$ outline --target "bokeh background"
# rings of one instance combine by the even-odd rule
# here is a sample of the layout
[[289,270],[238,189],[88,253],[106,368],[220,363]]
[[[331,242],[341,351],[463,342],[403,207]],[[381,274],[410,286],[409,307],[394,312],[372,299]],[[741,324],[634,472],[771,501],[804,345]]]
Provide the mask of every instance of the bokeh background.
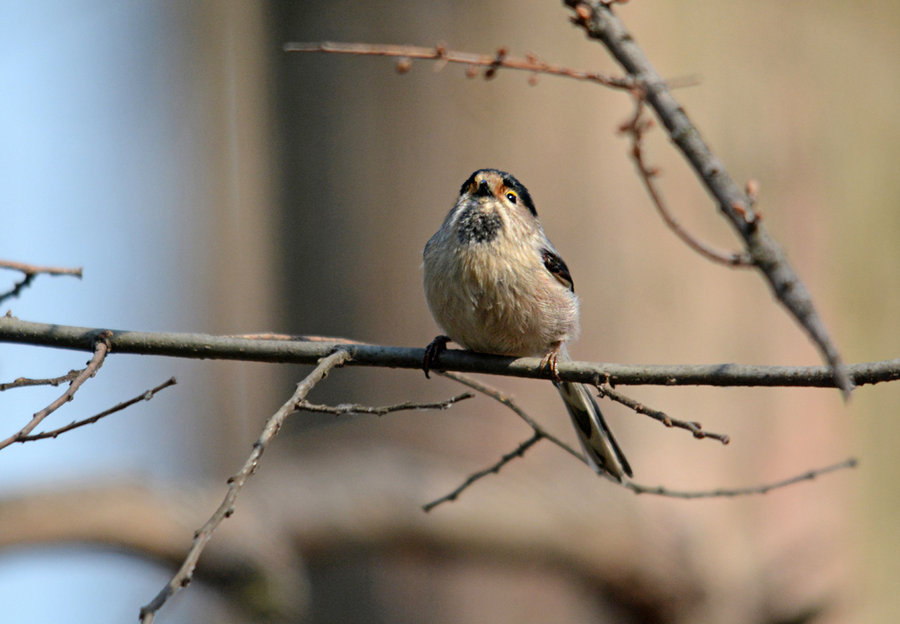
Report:
[[[220,333],[276,332],[333,335],[392,345],[425,345],[437,333],[421,294],[421,248],[451,207],[459,185],[475,168],[496,167],[512,172],[531,190],[548,233],[569,263],[582,302],[583,336],[571,349],[576,359],[630,363],[817,364],[818,355],[754,272],[715,267],[678,242],[657,217],[615,130],[632,110],[627,95],[576,81],[504,71],[490,81],[466,78],[462,67],[419,62],[401,76],[388,59],[283,53],[285,42],[326,40],[421,44],[488,53],[501,46],[569,66],[618,73],[602,47],[571,25],[562,3],[546,1],[443,2],[64,2],[38,0],[0,5],[0,257],[34,263],[85,267],[83,280],[42,277],[7,308],[22,319],[97,327]],[[341,419],[297,415],[278,439],[201,562],[197,582],[163,608],[158,621],[449,622],[891,622],[900,608],[897,384],[857,389],[849,404],[829,390],[669,388],[624,389],[644,402],[733,437],[730,446],[697,440],[609,404],[604,409],[641,482],[694,490],[760,484],[858,455],[861,467],[760,497],[692,502],[633,495],[610,485],[547,443],[427,516],[419,508],[530,436],[522,422],[482,397],[445,412]],[[664,77],[698,83],[676,94],[736,180],[758,179],[765,224],[789,253],[849,363],[887,359],[900,355],[900,222],[899,193],[900,9],[894,6],[814,0],[709,2],[631,2],[616,9]],[[263,420],[280,405],[308,368],[116,356],[48,426],[89,415],[175,375],[180,384],[147,403],[55,440],[11,447],[0,453],[0,598],[8,621],[128,621],[160,589],[250,449]],[[729,248],[737,239],[658,129],[645,145],[673,212],[698,237]],[[444,379],[426,382],[420,372],[351,370],[334,373],[312,398],[373,404],[444,398],[462,391]],[[0,379],[53,376],[82,365],[87,354],[1,345]],[[575,439],[550,384],[492,378],[560,437]],[[9,433],[59,391],[33,388],[0,395]]]

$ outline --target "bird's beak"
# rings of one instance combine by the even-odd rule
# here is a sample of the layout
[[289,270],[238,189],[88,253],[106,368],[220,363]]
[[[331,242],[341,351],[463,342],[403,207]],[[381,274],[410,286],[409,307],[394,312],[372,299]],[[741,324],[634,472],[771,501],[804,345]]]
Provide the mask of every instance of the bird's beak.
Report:
[[482,180],[479,184],[475,192],[475,196],[480,197],[488,197],[492,195],[492,193],[486,180]]

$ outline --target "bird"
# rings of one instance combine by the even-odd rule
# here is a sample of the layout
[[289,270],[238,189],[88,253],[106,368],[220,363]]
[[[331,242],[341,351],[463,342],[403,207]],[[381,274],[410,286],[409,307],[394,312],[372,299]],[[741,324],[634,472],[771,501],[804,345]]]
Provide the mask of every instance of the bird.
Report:
[[450,340],[474,352],[519,357],[541,357],[567,408],[588,464],[599,474],[621,483],[625,477],[633,477],[632,469],[606,423],[593,396],[584,384],[560,380],[557,368],[559,359],[569,360],[566,345],[579,334],[579,302],[569,268],[544,232],[530,193],[512,174],[495,169],[478,169],[461,186],[458,198],[435,234],[427,242],[423,251],[424,291],[431,315],[444,333],[436,337],[427,347],[422,367],[427,375]]

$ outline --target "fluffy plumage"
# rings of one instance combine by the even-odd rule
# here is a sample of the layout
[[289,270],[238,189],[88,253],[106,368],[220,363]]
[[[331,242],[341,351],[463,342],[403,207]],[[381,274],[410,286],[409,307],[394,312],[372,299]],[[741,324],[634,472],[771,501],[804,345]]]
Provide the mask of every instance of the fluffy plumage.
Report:
[[[424,250],[424,283],[427,302],[435,320],[451,339],[469,350],[500,355],[543,357],[553,366],[558,356],[566,358],[565,343],[577,337],[579,329],[579,306],[569,269],[543,231],[532,199],[526,188],[510,174],[494,169],[483,169],[475,172],[463,183],[458,200]],[[559,381],[556,385],[565,402],[589,463],[596,471],[621,481],[624,476],[632,476],[631,468],[614,439],[588,389],[580,384]]]

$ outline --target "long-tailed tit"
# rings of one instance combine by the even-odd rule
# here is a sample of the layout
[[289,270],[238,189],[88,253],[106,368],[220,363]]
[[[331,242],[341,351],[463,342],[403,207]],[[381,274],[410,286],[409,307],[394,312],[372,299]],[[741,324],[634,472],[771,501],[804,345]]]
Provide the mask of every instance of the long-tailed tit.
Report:
[[565,344],[576,337],[579,329],[579,305],[568,268],[544,232],[531,197],[526,188],[511,174],[493,169],[483,169],[475,172],[463,183],[458,200],[424,250],[424,285],[427,302],[434,318],[448,336],[440,336],[429,346],[424,364],[426,372],[449,339],[472,351],[517,357],[540,356],[557,379],[554,383],[564,400],[589,464],[600,474],[606,474],[618,481],[633,475],[629,464],[607,426],[597,405],[586,386],[559,380],[556,368],[558,358],[568,359]]

